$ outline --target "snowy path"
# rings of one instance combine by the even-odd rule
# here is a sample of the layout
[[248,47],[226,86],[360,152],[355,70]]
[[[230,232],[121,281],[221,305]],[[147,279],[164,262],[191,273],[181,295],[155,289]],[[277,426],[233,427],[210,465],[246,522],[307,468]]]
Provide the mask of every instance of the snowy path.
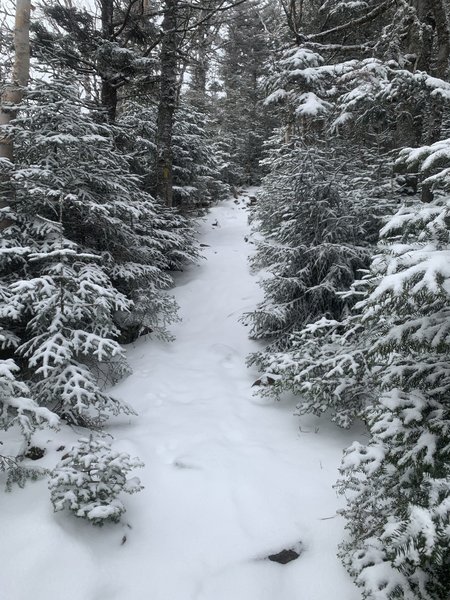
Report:
[[[360,600],[360,596],[334,555],[344,527],[340,518],[332,518],[340,502],[332,489],[342,449],[353,437],[322,420],[302,419],[302,432],[291,405],[258,400],[252,395],[251,384],[257,376],[245,367],[245,356],[258,346],[247,339],[247,329],[237,321],[242,313],[253,308],[260,294],[255,277],[249,276],[247,258],[250,247],[243,239],[248,230],[245,206],[228,202],[214,208],[202,228],[206,260],[181,274],[176,292],[183,321],[174,327],[175,344],[141,341],[129,351],[134,374],[117,387],[117,395],[126,399],[139,411],[139,419],[125,420],[112,428],[118,447],[142,458],[147,465],[139,474],[146,488],[142,493],[125,499],[128,509],[124,519],[131,525],[93,529],[90,525],[65,515],[52,513],[43,481],[8,496],[0,497],[2,522],[6,517],[0,553],[0,600],[37,600]],[[304,549],[299,559],[283,566],[263,558],[302,541]],[[220,227],[211,226],[217,218]]]

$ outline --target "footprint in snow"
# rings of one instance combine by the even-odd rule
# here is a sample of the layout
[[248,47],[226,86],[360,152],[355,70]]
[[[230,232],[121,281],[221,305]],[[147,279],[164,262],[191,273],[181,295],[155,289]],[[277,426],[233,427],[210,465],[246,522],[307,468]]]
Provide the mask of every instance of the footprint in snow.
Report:
[[209,346],[209,350],[214,354],[218,356],[220,360],[218,361],[223,367],[228,368],[233,368],[239,356],[238,352],[233,348],[225,344],[214,344]]
[[203,468],[198,465],[188,462],[181,458],[174,460],[173,465],[173,466],[179,469],[186,470],[184,469],[193,470],[200,470]]

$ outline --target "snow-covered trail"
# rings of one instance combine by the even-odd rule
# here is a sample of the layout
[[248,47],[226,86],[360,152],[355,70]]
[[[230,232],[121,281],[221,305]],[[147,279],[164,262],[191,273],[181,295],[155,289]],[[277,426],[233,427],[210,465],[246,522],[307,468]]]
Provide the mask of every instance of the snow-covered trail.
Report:
[[[140,417],[121,421],[111,428],[118,447],[142,458],[147,465],[139,474],[146,488],[135,496],[124,498],[128,508],[124,524],[97,529],[66,514],[52,514],[44,483],[32,484],[1,501],[2,517],[12,516],[2,534],[0,600],[214,600],[360,600],[360,596],[334,554],[343,533],[342,519],[333,516],[341,502],[332,489],[342,449],[352,441],[352,435],[314,418],[299,419],[293,416],[293,405],[259,400],[250,386],[258,375],[245,367],[246,356],[258,346],[247,339],[247,328],[237,321],[244,312],[253,308],[261,294],[255,278],[249,274],[247,256],[252,247],[243,240],[248,230],[245,204],[228,201],[214,208],[201,228],[206,260],[180,275],[175,293],[180,304],[182,321],[173,328],[176,343],[141,341],[128,351],[135,373],[117,387],[116,394],[134,405]],[[265,559],[268,555],[300,543],[304,546],[300,558],[284,566]]]

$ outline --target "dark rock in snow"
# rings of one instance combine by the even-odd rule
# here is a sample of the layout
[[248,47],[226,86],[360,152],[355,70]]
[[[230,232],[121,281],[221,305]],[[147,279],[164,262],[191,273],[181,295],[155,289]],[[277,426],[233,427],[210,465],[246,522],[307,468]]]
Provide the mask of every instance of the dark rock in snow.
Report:
[[38,460],[42,458],[45,454],[45,449],[35,446],[31,446],[27,451],[24,456],[29,459],[34,460]]
[[276,554],[269,555],[267,558],[271,561],[276,562],[283,565],[288,563],[300,557],[300,553],[293,549],[285,549]]

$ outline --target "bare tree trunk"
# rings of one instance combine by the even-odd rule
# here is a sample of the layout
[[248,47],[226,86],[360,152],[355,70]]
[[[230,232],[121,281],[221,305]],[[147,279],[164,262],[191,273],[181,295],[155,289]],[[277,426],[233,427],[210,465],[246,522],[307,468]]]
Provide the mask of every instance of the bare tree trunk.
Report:
[[173,205],[173,155],[172,140],[174,117],[177,100],[177,44],[178,0],[165,0],[165,11],[162,25],[163,35],[161,50],[161,62],[160,91],[157,120],[157,134],[156,138],[157,152],[156,177],[156,196],[162,200],[169,207]]
[[[30,17],[31,4],[30,0],[17,0],[16,7],[14,41],[15,55],[12,78],[11,84],[7,85],[1,98],[0,113],[0,128],[5,128],[11,121],[17,113],[16,105],[20,103],[23,97],[24,90],[28,83],[30,66],[30,48],[29,39]],[[5,129],[0,129],[0,158],[5,158],[13,162],[13,139],[6,133]]]
[[[448,73],[448,64],[450,52],[450,38],[446,6],[443,0],[414,0],[413,5],[416,10],[418,18],[417,25],[411,28],[409,44],[410,51],[415,55],[416,59],[414,67],[447,81]],[[420,114],[412,115],[410,121],[412,129],[415,135],[414,145],[431,144],[438,140],[441,136],[443,112],[440,101],[433,100],[428,107],[420,109]],[[431,185],[422,183],[421,188],[421,202],[430,203],[434,197]]]
[[[106,110],[107,121],[112,124],[115,122],[117,110],[117,104],[118,98],[117,89],[111,82],[111,78],[107,75],[102,75],[101,90],[101,101],[102,105]],[[113,19],[114,11],[114,5],[113,0],[101,0],[101,13],[102,35],[104,39],[109,40],[113,39],[114,31]]]
[[[429,0],[430,9],[434,18],[434,27],[436,52],[432,66],[431,74],[447,82],[448,72],[448,66],[450,51],[450,38],[448,22],[445,5],[442,0]],[[443,114],[443,107],[440,101],[434,100],[430,108],[427,136],[427,143],[433,143],[441,138]]]
[[[208,51],[208,46],[211,42],[211,39],[208,39],[208,28],[206,23],[204,23],[199,26],[197,34],[197,42],[195,50],[195,61],[192,73],[192,79],[190,86],[191,96],[196,107],[201,110],[205,110],[206,104],[207,75],[209,67],[207,55]],[[204,16],[203,11],[200,15]]]
[[191,85],[196,106],[201,109],[205,109],[206,103],[206,90],[208,67],[208,61],[206,55],[206,49],[203,45],[198,48],[195,67],[194,67],[192,84]]
[[[28,84],[30,67],[30,46],[29,37],[31,0],[17,0],[16,8],[14,38],[15,56],[11,83],[7,85],[2,95],[0,105],[0,159],[6,159],[13,163],[14,156],[13,137],[7,133],[7,127],[17,114],[17,106],[22,100],[25,88]],[[9,176],[0,178],[0,208],[4,208],[10,205],[13,195]],[[0,219],[0,230],[5,228],[11,223],[6,219]]]
[[448,20],[445,4],[442,0],[429,0],[431,9],[434,15],[438,50],[437,51],[437,55],[435,69],[436,76],[447,81],[450,51],[450,36]]

